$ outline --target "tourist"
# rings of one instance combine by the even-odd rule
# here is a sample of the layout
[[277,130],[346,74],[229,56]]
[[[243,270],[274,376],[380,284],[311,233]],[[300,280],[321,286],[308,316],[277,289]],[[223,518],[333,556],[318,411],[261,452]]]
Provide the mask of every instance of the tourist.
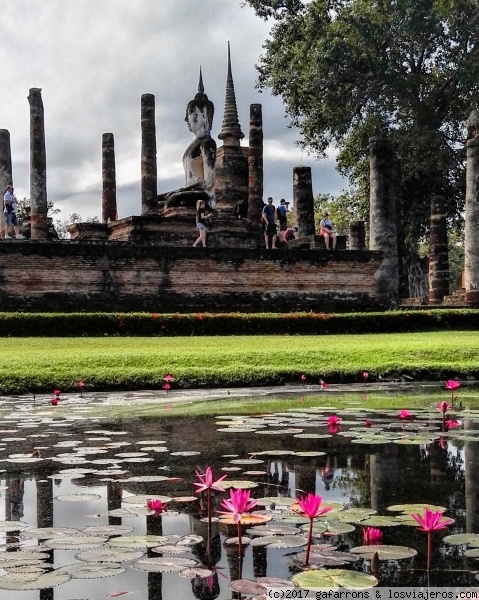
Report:
[[320,227],[319,235],[325,238],[324,239],[326,249],[330,249],[330,239],[332,244],[332,249],[334,250],[336,246],[336,234],[333,229],[332,221],[330,220],[327,212],[324,212],[322,220],[321,218],[319,229]]
[[279,220],[280,231],[284,232],[287,228],[287,218],[288,208],[285,199],[281,199],[280,204],[278,207],[277,212],[278,222]]
[[196,204],[196,208],[197,212],[196,217],[196,227],[199,233],[199,236],[193,245],[194,248],[201,242],[204,248],[206,245],[206,220],[212,216],[211,214],[206,214],[206,204],[204,200],[198,200]]
[[267,203],[263,209],[262,218],[266,226],[264,232],[264,236],[266,249],[269,249],[269,242],[270,236],[272,240],[271,245],[271,249],[276,249],[277,229],[275,217],[276,217],[276,210],[273,204],[273,200],[272,196],[267,198]]
[[292,240],[296,239],[296,235],[298,232],[298,227],[288,227],[283,233],[283,242],[291,241]]
[[24,236],[19,233],[19,227],[17,217],[17,207],[16,198],[13,193],[14,189],[12,185],[8,185],[5,192],[4,197],[4,208],[5,228],[5,232],[4,239],[13,239],[9,234],[10,227],[13,225],[15,235],[15,239],[24,239]]

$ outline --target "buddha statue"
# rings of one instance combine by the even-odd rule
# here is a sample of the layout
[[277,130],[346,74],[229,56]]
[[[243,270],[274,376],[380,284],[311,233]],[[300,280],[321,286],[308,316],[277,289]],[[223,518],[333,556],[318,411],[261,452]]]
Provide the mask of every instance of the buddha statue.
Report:
[[194,208],[198,199],[205,200],[208,209],[215,209],[215,198],[214,187],[215,177],[216,143],[211,137],[210,133],[214,114],[214,106],[204,92],[201,69],[197,95],[187,104],[185,120],[189,129],[195,137],[194,141],[187,148],[183,156],[183,163],[185,174],[185,187],[158,196],[160,207],[167,208],[178,206]]

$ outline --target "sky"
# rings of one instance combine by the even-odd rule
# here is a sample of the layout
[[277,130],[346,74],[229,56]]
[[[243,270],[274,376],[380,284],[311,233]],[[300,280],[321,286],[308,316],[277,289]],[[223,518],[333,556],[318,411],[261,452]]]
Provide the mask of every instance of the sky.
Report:
[[41,88],[44,107],[47,162],[47,194],[64,219],[74,212],[85,218],[101,215],[101,139],[104,132],[114,133],[115,145],[118,213],[120,218],[140,214],[141,94],[155,94],[158,177],[158,194],[184,186],[182,154],[193,138],[184,120],[186,105],[197,93],[199,72],[201,65],[205,91],[215,105],[215,115],[211,134],[216,141],[222,125],[227,71],[227,45],[229,40],[239,120],[245,138],[241,145],[248,146],[249,106],[260,102],[263,108],[264,152],[264,195],[279,199],[292,197],[292,169],[299,165],[312,167],[313,193],[337,193],[348,184],[336,171],[334,156],[318,161],[294,145],[301,137],[297,130],[289,128],[281,98],[273,96],[266,90],[261,93],[255,87],[257,75],[255,67],[271,25],[256,17],[251,8],[242,6],[242,0],[4,0],[0,16],[3,32],[0,50],[2,69],[2,93],[0,97],[0,128],[10,131],[14,187],[18,198],[30,197],[30,111],[27,97],[31,88]]

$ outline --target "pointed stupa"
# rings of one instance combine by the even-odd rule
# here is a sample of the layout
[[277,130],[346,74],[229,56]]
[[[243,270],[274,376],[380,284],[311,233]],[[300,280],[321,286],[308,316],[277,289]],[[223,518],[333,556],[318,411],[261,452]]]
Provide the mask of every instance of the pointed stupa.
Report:
[[199,81],[198,86],[198,93],[203,94],[204,94],[204,88],[202,76],[202,70],[200,65]]
[[228,41],[228,72],[226,86],[225,105],[223,122],[221,130],[218,136],[219,139],[223,140],[225,145],[234,146],[240,146],[240,140],[244,138],[239,122],[231,67],[230,46]]

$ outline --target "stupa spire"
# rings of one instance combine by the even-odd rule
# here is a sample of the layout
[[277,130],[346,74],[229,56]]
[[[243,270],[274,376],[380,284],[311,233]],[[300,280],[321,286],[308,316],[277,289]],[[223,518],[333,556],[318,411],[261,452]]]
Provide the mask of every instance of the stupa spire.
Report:
[[204,94],[204,88],[202,76],[202,70],[200,65],[199,79],[198,88],[198,93],[203,94]]
[[224,115],[221,131],[218,135],[219,139],[224,140],[224,145],[231,145],[240,146],[240,140],[244,138],[239,122],[235,94],[231,65],[230,44],[228,41],[228,70],[226,88]]

